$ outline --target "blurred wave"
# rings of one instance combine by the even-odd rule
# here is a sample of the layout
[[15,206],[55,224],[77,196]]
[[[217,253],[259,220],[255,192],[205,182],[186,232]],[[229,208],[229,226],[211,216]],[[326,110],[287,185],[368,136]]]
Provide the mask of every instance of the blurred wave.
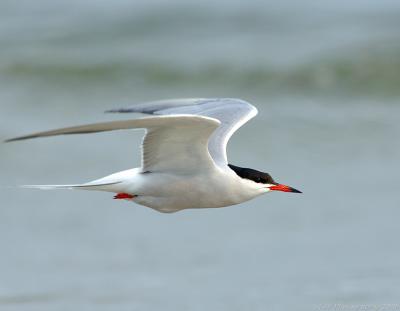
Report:
[[373,1],[364,1],[361,7],[357,1],[350,1],[343,5],[342,1],[322,5],[312,1],[305,1],[300,5],[290,1],[254,3],[244,6],[237,2],[214,4],[210,2],[198,5],[174,1],[168,6],[157,1],[142,5],[121,0],[111,4],[106,2],[95,3],[62,2],[56,5],[50,1],[44,1],[41,6],[27,3],[23,6],[11,1],[0,4],[0,43],[2,47],[0,58],[0,78],[4,81],[11,79],[12,84],[42,82],[46,85],[68,81],[93,84],[105,81],[111,85],[119,84],[123,81],[142,84],[142,89],[158,87],[187,86],[198,88],[213,86],[218,88],[276,93],[320,92],[335,95],[342,93],[380,97],[396,97],[400,95],[400,31],[400,8],[397,2],[386,0],[378,4]]
[[0,73],[8,77],[33,80],[38,79],[44,79],[50,82],[59,79],[63,80],[67,79],[91,82],[103,80],[118,84],[120,79],[129,79],[133,82],[138,82],[173,86],[178,85],[189,85],[208,86],[218,83],[241,89],[268,89],[272,92],[286,90],[310,92],[328,91],[335,92],[361,93],[365,95],[390,96],[400,96],[400,48],[389,53],[376,51],[372,52],[359,51],[351,56],[341,56],[331,59],[322,59],[307,63],[289,67],[258,64],[258,66],[241,64],[235,65],[227,62],[205,63],[200,66],[179,66],[163,62],[140,61],[142,62],[128,61],[70,63],[66,61],[48,62],[21,61],[1,67]]

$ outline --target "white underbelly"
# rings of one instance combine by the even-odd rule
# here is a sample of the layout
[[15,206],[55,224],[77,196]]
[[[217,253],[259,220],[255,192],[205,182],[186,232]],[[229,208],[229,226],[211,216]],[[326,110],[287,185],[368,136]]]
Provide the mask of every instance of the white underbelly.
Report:
[[135,181],[137,185],[133,184],[130,193],[137,195],[133,200],[134,202],[154,209],[161,212],[174,212],[185,209],[198,208],[215,208],[228,206],[244,202],[254,197],[253,193],[244,193],[239,180],[236,182],[229,178],[223,178],[227,176],[214,175],[208,176],[176,176],[164,174],[150,173],[139,176],[140,180]]
[[183,194],[182,193],[178,196],[163,197],[159,196],[137,196],[132,200],[137,203],[157,210],[163,212],[174,212],[179,211],[184,209],[203,208],[217,208],[237,204],[242,202],[233,201],[228,198],[219,198],[212,200],[194,194],[191,195]]

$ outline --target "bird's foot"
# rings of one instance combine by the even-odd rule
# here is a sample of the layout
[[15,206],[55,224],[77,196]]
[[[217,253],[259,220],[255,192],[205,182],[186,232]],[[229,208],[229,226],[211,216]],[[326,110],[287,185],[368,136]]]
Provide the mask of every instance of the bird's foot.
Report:
[[118,193],[112,198],[117,199],[122,199],[131,200],[136,197],[135,195],[131,195],[126,193]]

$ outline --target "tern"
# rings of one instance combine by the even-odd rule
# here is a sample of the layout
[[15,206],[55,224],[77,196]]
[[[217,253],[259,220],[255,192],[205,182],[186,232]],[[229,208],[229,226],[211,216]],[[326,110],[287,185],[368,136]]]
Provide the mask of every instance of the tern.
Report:
[[302,193],[291,187],[275,182],[270,174],[249,168],[243,168],[228,163],[226,149],[228,141],[235,131],[257,114],[257,109],[246,101],[230,98],[191,98],[154,101],[135,105],[125,108],[108,110],[107,112],[120,113],[143,113],[151,116],[136,119],[105,122],[64,128],[36,133],[5,140],[8,142],[47,136],[90,133],[128,129],[146,129],[142,145],[142,160],[141,167],[121,171],[96,180],[81,184],[63,185],[30,185],[25,187],[43,189],[76,189],[105,191],[115,193],[114,198],[128,200],[164,213],[171,213],[186,209],[217,208],[238,204],[272,191],[279,191],[297,193]]

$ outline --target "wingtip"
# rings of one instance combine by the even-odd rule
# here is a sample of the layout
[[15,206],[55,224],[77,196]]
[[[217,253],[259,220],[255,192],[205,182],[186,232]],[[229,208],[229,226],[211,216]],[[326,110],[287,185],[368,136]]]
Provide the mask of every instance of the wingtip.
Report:
[[131,110],[124,108],[115,108],[117,109],[113,109],[105,110],[104,113],[122,113],[131,112]]
[[14,138],[10,138],[12,139],[7,139],[3,141],[3,143],[7,143],[12,142],[19,140],[20,139]]
[[30,135],[26,136],[16,137],[4,140],[3,143],[7,143],[12,142],[24,140],[38,137],[35,135]]

